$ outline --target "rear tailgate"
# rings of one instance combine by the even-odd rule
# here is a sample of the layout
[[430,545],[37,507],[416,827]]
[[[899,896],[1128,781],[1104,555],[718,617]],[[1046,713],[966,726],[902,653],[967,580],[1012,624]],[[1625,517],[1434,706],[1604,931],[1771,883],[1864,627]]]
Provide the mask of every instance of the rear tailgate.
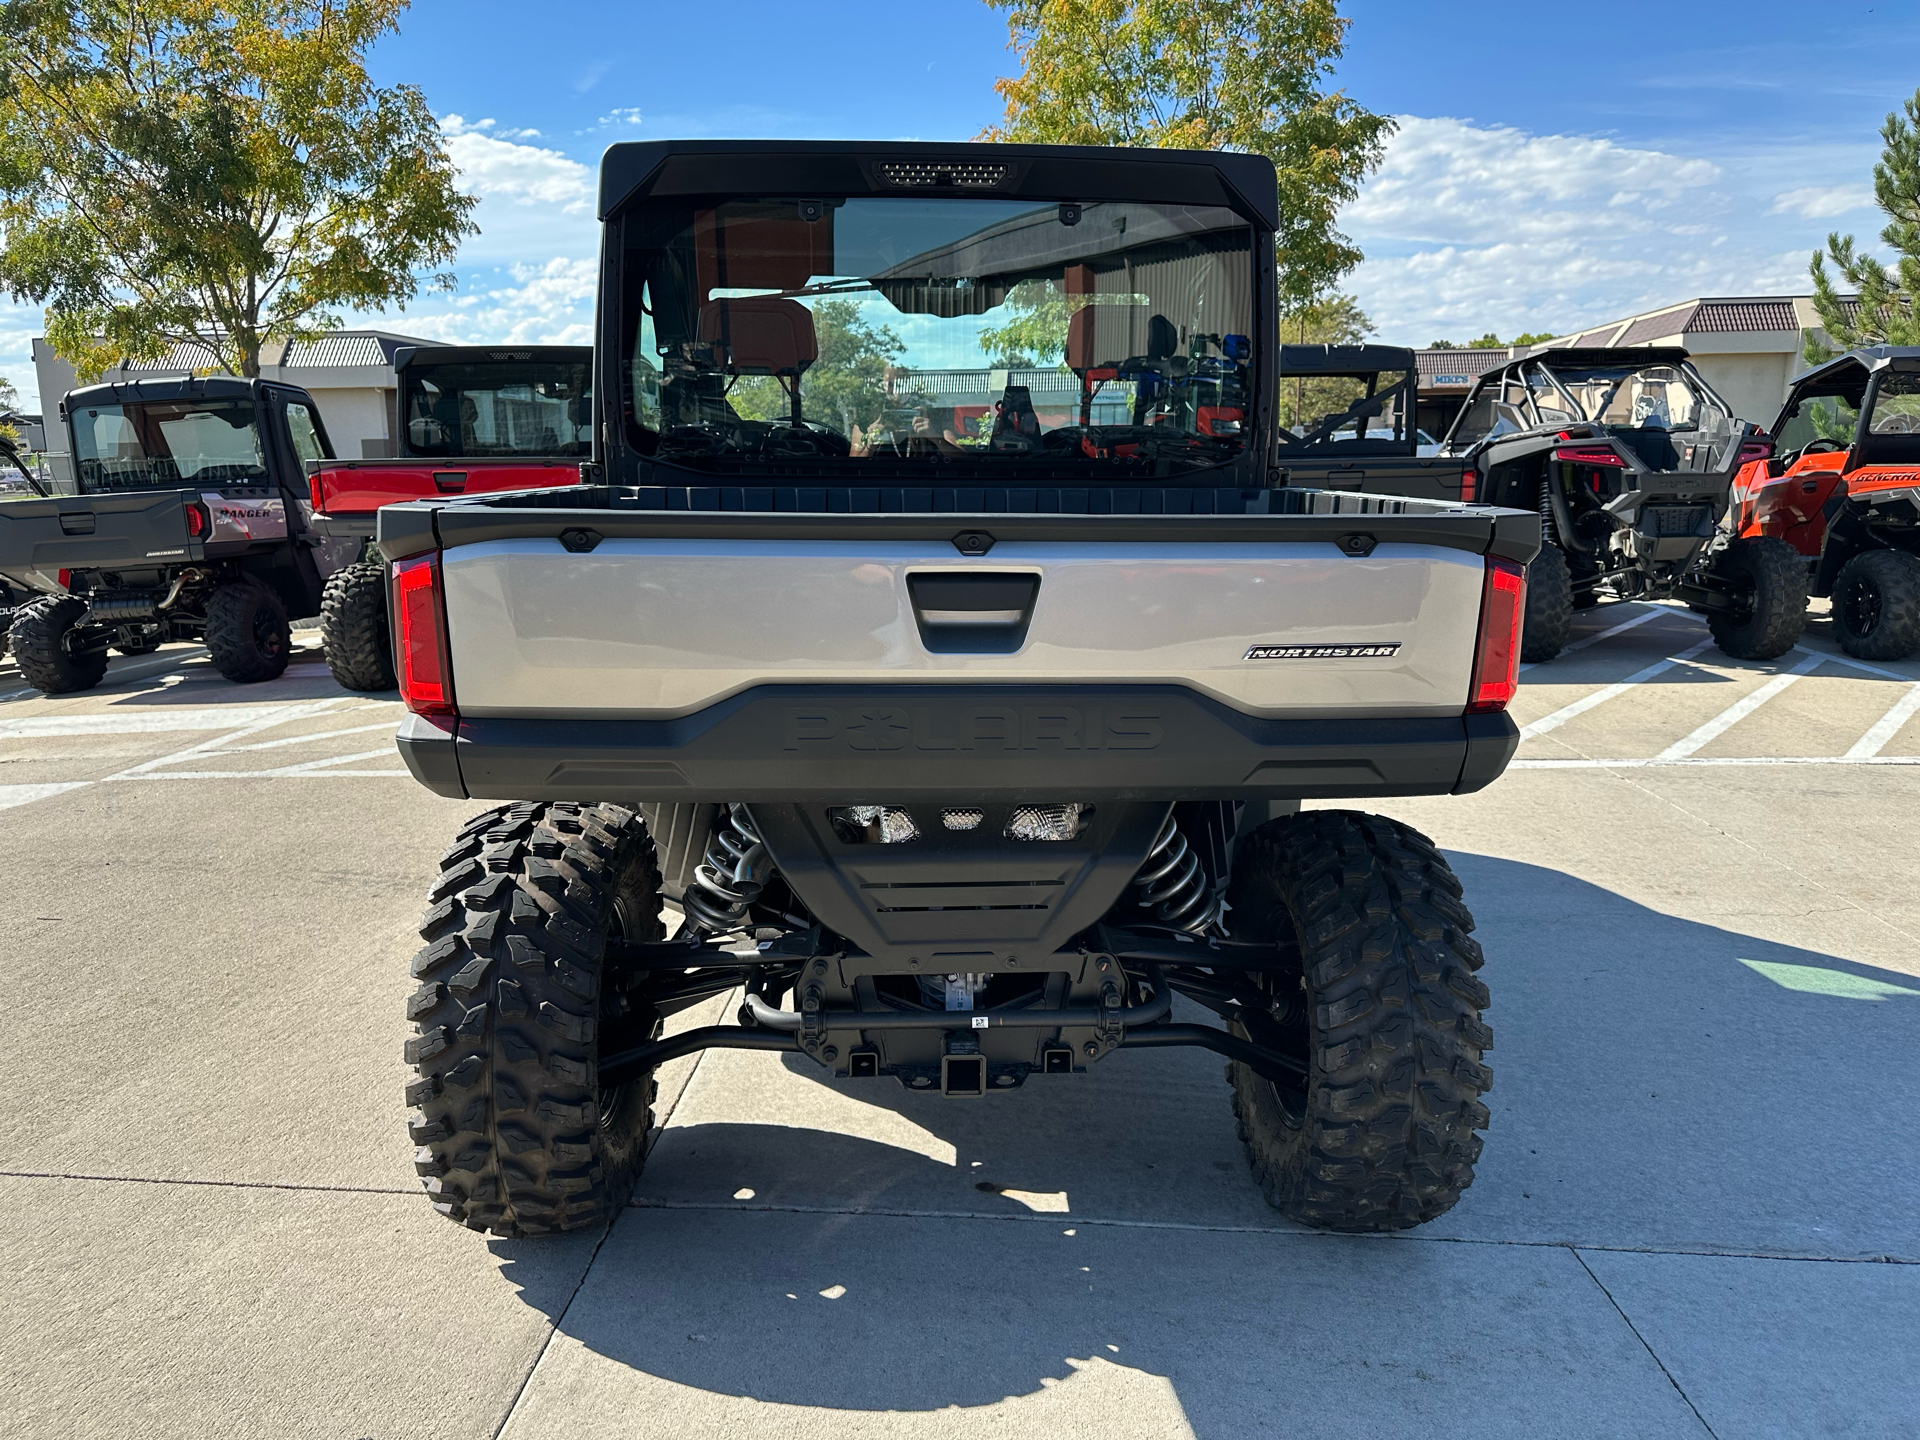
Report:
[[381,547],[392,557],[438,547],[465,793],[691,800],[731,784],[731,799],[883,787],[887,796],[945,789],[1100,796],[1269,790],[1276,794],[1422,793],[1456,788],[1466,770],[1474,727],[1465,724],[1489,553],[1522,562],[1538,544],[1537,516],[1346,496],[1356,513],[1272,515],[818,515],[646,513],[581,507],[407,506],[381,512]]
[[560,459],[451,459],[406,459],[355,461],[307,461],[305,466],[315,511],[330,516],[369,515],[384,505],[411,500],[579,484],[580,461]]
[[137,568],[176,563],[201,555],[200,543],[189,536],[183,509],[186,501],[200,499],[199,492],[186,489],[9,500],[0,504],[0,572],[17,575],[34,570],[48,576],[61,569]]

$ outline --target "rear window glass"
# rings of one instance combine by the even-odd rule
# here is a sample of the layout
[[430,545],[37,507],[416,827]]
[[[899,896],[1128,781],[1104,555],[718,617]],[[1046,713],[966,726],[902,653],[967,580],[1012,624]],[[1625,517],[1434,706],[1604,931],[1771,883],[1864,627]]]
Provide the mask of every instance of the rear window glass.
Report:
[[496,456],[563,457],[588,455],[591,441],[590,368],[587,363],[532,361],[412,365],[401,376],[404,442],[410,454],[432,457],[479,457]]
[[267,474],[255,408],[252,400],[199,400],[86,406],[72,415],[77,483],[82,494],[146,488],[162,488],[188,482],[208,484],[259,483]]

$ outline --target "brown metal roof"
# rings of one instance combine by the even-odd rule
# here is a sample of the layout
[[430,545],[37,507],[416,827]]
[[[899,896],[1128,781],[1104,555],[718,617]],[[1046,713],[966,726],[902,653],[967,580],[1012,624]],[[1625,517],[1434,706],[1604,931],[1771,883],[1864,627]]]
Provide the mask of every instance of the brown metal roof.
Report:
[[1731,300],[1702,302],[1685,329],[1692,332],[1709,333],[1776,331],[1796,331],[1800,328],[1792,302],[1783,300]]
[[1683,334],[1694,327],[1692,322],[1701,307],[1697,304],[1690,303],[1635,320],[1614,344],[1628,346],[1643,344],[1653,340]]
[[[1421,350],[1415,352],[1419,387],[1425,389],[1466,388],[1481,374],[1507,362],[1510,353],[1503,349],[1455,349]],[[1462,379],[1451,379],[1445,384],[1440,383],[1440,377],[1466,377]]]

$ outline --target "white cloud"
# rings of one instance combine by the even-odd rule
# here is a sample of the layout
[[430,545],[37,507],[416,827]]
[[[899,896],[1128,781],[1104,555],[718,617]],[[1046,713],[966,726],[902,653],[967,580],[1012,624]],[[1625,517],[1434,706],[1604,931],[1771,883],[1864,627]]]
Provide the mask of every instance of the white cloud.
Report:
[[[457,115],[448,115],[442,122],[448,153],[460,171],[462,187],[480,198],[524,206],[552,205],[571,215],[591,209],[593,189],[589,168],[554,149],[525,144],[492,133],[496,123],[490,119],[469,123]],[[538,132],[505,131],[502,136],[525,136]]]
[[1520,240],[1581,233],[1599,228],[1644,232],[1656,223],[1652,217],[1674,210],[1721,174],[1711,162],[1619,146],[1609,140],[1562,136],[1532,136],[1511,127],[1477,128],[1459,120],[1404,117],[1381,166],[1342,219],[1353,231],[1427,243]]
[[1502,334],[1541,330],[1560,333],[1703,294],[1788,293],[1805,289],[1806,256],[1814,240],[1796,220],[1762,221],[1774,185],[1755,192],[1762,172],[1774,181],[1793,171],[1627,146],[1605,138],[1530,134],[1507,126],[1481,127],[1456,119],[1403,117],[1380,168],[1340,219],[1368,256],[1348,284],[1389,341],[1419,345],[1436,338],[1464,339],[1492,328]]
[[1800,187],[1775,196],[1769,214],[1791,214],[1810,219],[1829,218],[1871,206],[1874,202],[1873,191],[1863,186],[1845,186],[1819,187]]
[[541,262],[522,262],[497,273],[502,279],[471,284],[463,292],[390,321],[396,327],[424,338],[467,344],[590,344],[598,261],[560,256]]
[[624,128],[640,126],[643,122],[642,110],[638,107],[615,108],[607,114],[599,117],[596,123],[598,127],[617,127]]

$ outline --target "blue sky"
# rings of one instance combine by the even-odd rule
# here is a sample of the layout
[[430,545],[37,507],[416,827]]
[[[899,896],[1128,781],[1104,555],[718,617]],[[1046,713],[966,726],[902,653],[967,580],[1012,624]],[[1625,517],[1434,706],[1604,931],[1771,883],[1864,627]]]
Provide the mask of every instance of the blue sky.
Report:
[[[1385,162],[1341,222],[1369,257],[1347,282],[1387,341],[1411,344],[1525,330],[1561,331],[1698,294],[1784,293],[1806,289],[1806,257],[1831,228],[1870,237],[1882,223],[1869,194],[1879,124],[1920,82],[1920,3],[1689,3],[1685,0],[1496,7],[1348,0],[1352,31],[1335,82],[1364,104],[1402,120]],[[684,136],[967,139],[1000,115],[992,81],[1011,68],[1003,16],[978,1],[699,4],[416,0],[400,35],[381,43],[370,62],[379,82],[417,84],[446,124],[484,228],[460,257],[460,290],[374,321],[396,330],[448,340],[585,340],[591,316],[594,164],[614,140]],[[39,331],[37,310],[0,307],[0,371],[31,392],[27,339]]]

